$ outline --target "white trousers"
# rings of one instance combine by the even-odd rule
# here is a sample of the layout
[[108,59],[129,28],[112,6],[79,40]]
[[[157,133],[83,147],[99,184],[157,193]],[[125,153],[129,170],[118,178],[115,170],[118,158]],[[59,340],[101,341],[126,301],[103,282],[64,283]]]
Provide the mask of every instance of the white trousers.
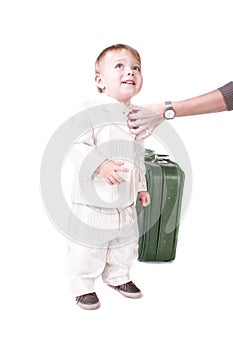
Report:
[[[104,236],[105,238],[105,244],[101,246],[92,246],[74,242],[69,240],[68,247],[68,253],[67,270],[68,276],[71,281],[71,287],[72,293],[76,296],[94,292],[95,288],[94,284],[96,279],[101,275],[104,282],[114,286],[129,282],[130,278],[129,272],[138,254],[138,236],[137,215],[135,206],[120,210],[116,209],[111,210],[111,223],[116,222],[119,229],[118,236],[114,230],[114,238],[111,231],[116,226],[112,226],[109,231],[109,241],[106,240],[106,231]],[[103,222],[105,227],[107,219],[106,214],[108,217],[109,210],[102,209],[98,211],[99,222]],[[82,216],[85,209],[90,216],[92,208],[86,208],[82,205],[75,205],[72,211],[76,213],[81,209]],[[127,226],[127,230],[121,230]]]

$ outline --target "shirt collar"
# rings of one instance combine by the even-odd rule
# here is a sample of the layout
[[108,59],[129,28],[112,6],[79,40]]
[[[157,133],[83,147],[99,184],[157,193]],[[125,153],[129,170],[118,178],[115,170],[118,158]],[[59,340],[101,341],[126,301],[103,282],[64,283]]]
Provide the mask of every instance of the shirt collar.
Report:
[[114,98],[105,94],[106,93],[101,93],[95,98],[88,101],[86,101],[86,107],[91,108],[89,107],[99,106],[107,104],[118,104],[122,113],[127,115],[128,113],[132,111],[130,104],[128,106],[123,103],[118,101]]

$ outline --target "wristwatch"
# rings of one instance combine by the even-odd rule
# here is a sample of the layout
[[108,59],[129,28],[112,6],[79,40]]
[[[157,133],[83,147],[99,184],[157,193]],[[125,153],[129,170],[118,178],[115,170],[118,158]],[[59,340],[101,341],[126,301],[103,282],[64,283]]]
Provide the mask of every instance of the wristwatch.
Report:
[[166,109],[164,113],[164,117],[169,120],[174,118],[175,116],[175,112],[172,105],[171,101],[166,101],[165,103]]

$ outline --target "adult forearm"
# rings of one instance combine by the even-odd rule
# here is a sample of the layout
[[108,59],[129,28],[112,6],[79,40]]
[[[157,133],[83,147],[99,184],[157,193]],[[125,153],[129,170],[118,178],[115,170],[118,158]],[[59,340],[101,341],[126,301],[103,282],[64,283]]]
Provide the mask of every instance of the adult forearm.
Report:
[[176,117],[195,115],[211,113],[226,111],[227,109],[226,103],[222,94],[219,89],[213,91],[199,96],[184,100],[180,101],[172,102],[173,107],[176,112]]

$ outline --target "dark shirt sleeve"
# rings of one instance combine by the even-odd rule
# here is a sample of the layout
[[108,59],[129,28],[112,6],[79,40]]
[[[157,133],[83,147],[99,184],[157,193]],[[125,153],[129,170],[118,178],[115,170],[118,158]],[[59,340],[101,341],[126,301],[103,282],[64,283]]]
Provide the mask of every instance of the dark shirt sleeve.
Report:
[[219,89],[223,96],[226,104],[227,108],[228,111],[233,110],[233,80],[225,85],[219,88]]

